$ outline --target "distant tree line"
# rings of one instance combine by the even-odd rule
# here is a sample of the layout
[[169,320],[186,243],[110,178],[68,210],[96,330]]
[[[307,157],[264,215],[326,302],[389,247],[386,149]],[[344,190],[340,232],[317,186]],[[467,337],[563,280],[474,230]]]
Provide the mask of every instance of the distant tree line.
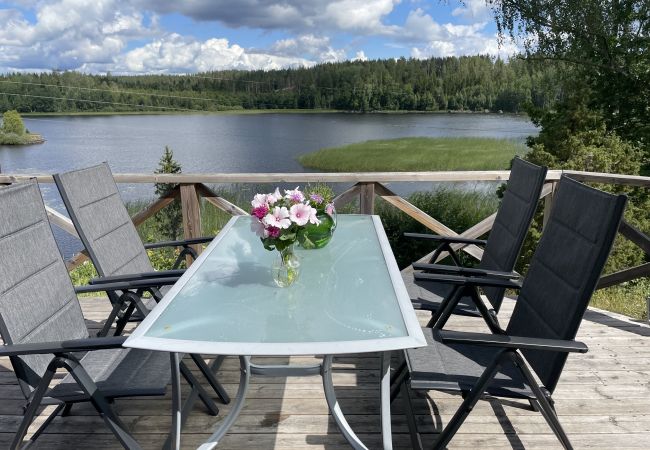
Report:
[[547,108],[557,98],[556,71],[550,64],[534,66],[516,58],[506,61],[485,56],[468,56],[425,59],[393,59],[320,64],[311,68],[264,71],[227,71],[182,75],[143,75],[135,76],[89,75],[73,72],[57,72],[34,74],[7,74],[0,77],[0,111],[14,109],[20,112],[104,112],[185,110],[213,111],[237,109],[332,109],[363,112],[407,110],[412,111],[488,111],[521,112],[528,106]]

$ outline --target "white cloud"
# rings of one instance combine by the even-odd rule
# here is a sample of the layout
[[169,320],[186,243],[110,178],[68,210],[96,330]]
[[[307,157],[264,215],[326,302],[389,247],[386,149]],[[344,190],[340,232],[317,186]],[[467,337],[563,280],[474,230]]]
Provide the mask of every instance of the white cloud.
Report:
[[[57,68],[92,72],[155,73],[181,73],[206,70],[233,69],[273,69],[287,67],[310,66],[320,62],[334,62],[344,60],[357,48],[379,42],[388,47],[410,50],[410,55],[417,58],[483,53],[506,56],[518,49],[512,43],[498,49],[496,37],[485,32],[489,10],[483,6],[483,0],[466,0],[463,7],[456,8],[453,14],[468,20],[467,24],[438,23],[423,8],[432,7],[425,2],[410,0],[196,0],[188,1],[160,0],[23,0],[21,8],[31,10],[35,19],[29,19],[18,9],[0,9],[0,72],[17,71],[39,71]],[[195,20],[219,22],[230,27],[245,27],[257,30],[283,31],[289,36],[264,47],[246,48],[229,41],[224,34],[201,38],[175,33],[175,29],[163,30],[159,18],[166,13],[182,14]],[[402,25],[390,23],[390,15],[401,1],[405,9],[411,9]],[[367,60],[364,51],[357,51],[354,60]]]
[[290,38],[277,41],[270,47],[270,52],[279,56],[292,57],[305,57],[318,62],[334,62],[346,59],[346,53],[344,49],[337,49],[333,48],[328,37],[319,37],[312,34],[306,34],[294,38]]
[[[297,38],[296,42],[301,52],[282,51],[247,50],[224,39],[199,40],[174,33],[161,33],[157,15],[152,15],[147,26],[144,13],[128,3],[120,0],[97,0],[90,2],[83,0],[57,0],[47,3],[36,3],[35,20],[32,24],[17,10],[0,10],[0,22],[4,24],[0,29],[0,72],[17,71],[38,71],[56,68],[92,72],[139,73],[181,73],[208,70],[237,69],[274,69],[315,65],[315,61],[332,61],[345,59],[345,52],[331,48],[328,38],[319,38],[309,35]],[[129,42],[137,39],[145,39],[150,41],[142,46],[126,51]],[[277,15],[281,14],[277,7],[273,7]]]
[[419,8],[410,12],[405,22],[404,31],[399,37],[402,41],[411,43],[411,57],[422,59],[433,57],[440,57],[483,54],[507,58],[518,51],[517,46],[511,43],[506,43],[500,48],[498,44],[497,35],[487,34],[483,32],[488,22],[479,22],[468,25],[460,25],[448,23],[440,24]]
[[126,46],[129,39],[148,37],[155,31],[143,24],[143,14],[131,7],[124,7],[116,0],[98,0],[91,2],[80,0],[59,0],[54,2],[37,4],[35,23],[31,23],[15,10],[4,10],[1,18],[6,23],[0,30],[0,69],[17,70],[45,69],[50,68],[76,69],[87,63],[97,64],[110,63]]
[[143,46],[128,52],[116,61],[114,71],[121,73],[188,73],[200,71],[213,71],[229,69],[254,70],[260,69],[265,70],[279,69],[285,67],[292,67],[313,66],[314,62],[298,57],[286,57],[263,53],[250,52],[236,44],[231,44],[225,39],[210,39],[202,42],[175,34],[170,34]]
[[280,2],[276,0],[244,0],[240,1],[224,0],[200,0],[188,1],[166,0],[132,0],[138,5],[159,13],[179,13],[200,21],[218,21],[232,27],[244,27],[288,30],[303,34],[316,28],[320,31],[335,30],[374,33],[394,33],[398,28],[385,25],[382,19],[392,12],[394,8],[402,0],[284,0]]
[[385,25],[381,20],[392,11],[394,7],[400,1],[392,0],[338,0],[330,3],[325,6],[324,14],[321,16],[323,21],[327,23],[333,24],[338,28],[345,31],[351,30],[365,32],[373,34],[391,34],[397,31],[397,27]]
[[462,17],[468,20],[479,21],[483,21],[489,19],[491,16],[491,12],[490,8],[487,4],[486,0],[464,0],[462,6],[456,8],[452,11],[452,15]]
[[356,61],[367,61],[368,59],[363,50],[359,51],[357,51],[355,57],[351,60]]

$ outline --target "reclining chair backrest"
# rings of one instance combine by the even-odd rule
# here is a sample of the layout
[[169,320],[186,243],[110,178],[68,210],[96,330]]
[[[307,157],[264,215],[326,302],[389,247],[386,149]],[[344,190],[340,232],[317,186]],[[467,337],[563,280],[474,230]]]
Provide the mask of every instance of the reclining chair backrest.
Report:
[[[0,260],[0,334],[5,344],[20,344],[88,338],[88,331],[73,286],[53,236],[38,186],[34,181],[0,188],[0,254],[4,256]],[[11,362],[26,398],[39,382],[53,355],[30,355],[12,358]]]
[[122,201],[108,164],[104,163],[96,166],[54,175],[54,179],[70,216],[88,253],[100,276],[120,275],[153,271],[149,258],[135,227]]
[[[513,270],[537,207],[547,171],[546,167],[540,167],[516,157],[513,161],[512,168],[505,192],[487,241],[482,259],[478,266],[479,268],[509,272]],[[505,292],[504,288],[486,287],[483,291],[495,311],[499,311]]]
[[[617,196],[600,191],[563,176],[556,192],[551,213],[542,237],[532,259],[506,332],[518,336],[570,340],[574,339],[610,251],[625,208],[626,197],[622,195]],[[552,393],[562,372],[567,354],[524,349],[523,354],[546,388]]]

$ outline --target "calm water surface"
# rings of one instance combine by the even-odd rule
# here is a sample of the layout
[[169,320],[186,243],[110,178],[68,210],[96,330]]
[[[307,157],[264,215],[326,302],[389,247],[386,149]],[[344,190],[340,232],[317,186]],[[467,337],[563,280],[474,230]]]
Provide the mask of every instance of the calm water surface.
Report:
[[[173,149],[175,159],[181,163],[184,172],[202,173],[219,172],[307,172],[297,161],[297,155],[324,148],[369,140],[417,136],[468,136],[506,138],[523,142],[525,137],[538,131],[527,118],[508,115],[480,114],[364,114],[327,113],[321,114],[188,115],[77,116],[23,119],[30,130],[42,134],[46,140],[45,144],[21,147],[0,146],[0,167],[4,173],[56,173],[108,161],[114,172],[154,172],[166,144]],[[124,200],[152,197],[154,189],[149,185],[126,185],[120,187]],[[47,203],[62,211],[62,204],[54,185],[42,185],[43,193]]]

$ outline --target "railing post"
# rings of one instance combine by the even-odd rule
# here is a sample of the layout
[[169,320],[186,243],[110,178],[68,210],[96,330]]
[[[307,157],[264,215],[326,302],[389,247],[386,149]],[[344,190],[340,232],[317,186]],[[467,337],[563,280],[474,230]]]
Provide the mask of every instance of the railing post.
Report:
[[[180,187],[181,199],[181,203],[183,222],[184,238],[188,239],[201,237],[201,220],[199,199],[195,184],[181,184]],[[193,247],[198,255],[202,249],[201,245],[194,245]],[[192,261],[192,258],[188,256],[186,261],[188,268]]]
[[360,214],[374,214],[374,208],[375,186],[374,182],[366,183],[368,182],[362,182],[364,183],[359,183],[360,187]]
[[555,190],[557,182],[550,182],[551,187],[551,191],[544,199],[544,203],[543,222],[542,226],[544,230],[548,221],[553,204]]

